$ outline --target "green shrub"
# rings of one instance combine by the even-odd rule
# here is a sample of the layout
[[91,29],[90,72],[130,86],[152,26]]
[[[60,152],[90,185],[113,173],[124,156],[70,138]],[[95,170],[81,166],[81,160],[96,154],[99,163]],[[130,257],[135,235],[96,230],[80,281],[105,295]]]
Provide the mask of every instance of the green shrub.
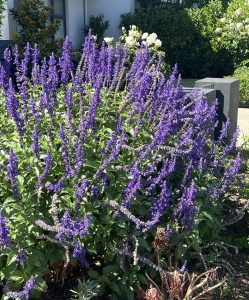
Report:
[[52,8],[45,5],[43,0],[20,0],[18,6],[10,10],[13,16],[16,21],[19,28],[18,32],[13,35],[14,42],[21,48],[25,48],[24,47],[28,41],[31,45],[38,44],[42,56],[48,56],[51,52],[55,52],[58,50],[58,46],[62,43],[54,38],[56,33],[60,26],[60,20],[55,20],[52,24],[50,21],[52,17],[53,12]]
[[99,45],[103,40],[104,34],[104,32],[108,29],[109,25],[109,21],[105,20],[103,14],[101,14],[97,16],[90,16],[89,20],[89,24],[85,29],[85,33],[87,34],[91,28],[93,34],[97,36],[97,41]]
[[[242,190],[237,185],[241,160],[239,154],[236,159],[230,155],[236,144],[236,138],[228,145],[223,146],[224,130],[218,142],[213,142],[211,138],[216,118],[216,105],[209,106],[200,91],[195,90],[186,97],[182,91],[176,68],[168,82],[161,72],[161,63],[149,49],[142,47],[138,48],[131,62],[126,48],[122,44],[97,46],[93,36],[88,35],[84,44],[82,58],[76,70],[72,68],[72,43],[66,38],[60,60],[52,54],[49,60],[38,64],[37,50],[26,48],[23,60],[15,54],[14,62],[17,68],[16,85],[5,73],[11,62],[9,50],[5,51],[5,63],[0,68],[0,123],[1,127],[0,144],[0,279],[9,283],[5,290],[6,299],[16,299],[30,296],[44,299],[39,293],[46,290],[46,283],[51,280],[63,284],[64,280],[77,270],[84,279],[91,278],[105,295],[113,295],[112,299],[132,300],[137,298],[138,288],[148,286],[145,271],[155,283],[160,280],[158,271],[163,275],[171,272],[170,261],[181,266],[186,259],[191,264],[192,253],[211,252],[213,245],[221,242],[228,203],[224,201],[224,195]],[[80,292],[84,293],[93,286],[85,281]]]
[[188,11],[195,27],[200,29],[202,36],[206,37],[210,42],[210,44],[214,52],[219,52],[226,51],[229,56],[222,60],[226,65],[227,59],[231,59],[233,66],[239,64],[244,60],[248,58],[249,38],[249,4],[244,0],[232,0],[228,5],[226,9],[222,6],[222,2],[220,1],[211,2],[206,6],[201,9],[194,9]]
[[197,78],[209,76],[220,77],[231,74],[236,66],[242,61],[248,59],[249,37],[248,23],[249,19],[249,6],[246,0],[234,0],[226,5],[220,0],[209,2],[207,5],[199,8],[185,8],[185,4],[181,5],[165,3],[164,5],[144,8],[139,10],[134,14],[126,14],[122,16],[121,26],[127,28],[131,25],[136,25],[143,31],[157,32],[162,43],[162,48],[167,54],[167,58],[171,66],[178,62],[181,73],[186,77]]
[[149,8],[147,7],[154,8],[155,6],[160,7],[162,7],[168,4],[172,4],[181,5],[184,7],[202,7],[206,5],[211,1],[209,0],[168,0],[138,0],[138,7],[143,8]]
[[249,61],[245,61],[245,62],[241,64],[241,66],[235,69],[234,74],[230,77],[238,78],[240,81],[240,107],[245,107],[249,108]]
[[[179,6],[173,5],[169,5],[164,8],[157,8],[139,11],[134,14],[127,14],[122,16],[121,26],[127,28],[133,24],[137,25],[142,31],[157,32],[160,40],[162,41],[162,48],[167,54],[167,59],[171,66],[177,62],[181,73],[186,77],[199,78],[207,76],[219,76],[224,75],[223,70],[224,66],[229,66],[227,55],[222,54],[219,60],[219,53],[214,52],[212,48],[209,40],[206,36],[202,35],[200,28],[193,23],[189,10]],[[227,75],[233,70],[231,67],[226,73]],[[226,59],[226,65],[224,62]]]

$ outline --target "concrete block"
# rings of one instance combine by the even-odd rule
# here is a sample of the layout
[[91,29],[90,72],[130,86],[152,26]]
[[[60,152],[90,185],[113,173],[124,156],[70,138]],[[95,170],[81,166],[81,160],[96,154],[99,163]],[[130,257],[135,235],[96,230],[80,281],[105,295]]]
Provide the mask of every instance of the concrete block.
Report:
[[239,80],[232,78],[211,78],[207,77],[207,78],[202,79],[195,82],[195,87],[204,89],[208,88],[209,90],[211,86],[211,88],[216,90],[216,96],[218,100],[218,118],[219,124],[216,133],[216,138],[222,128],[222,124],[229,118],[230,122],[230,127],[227,136],[228,140],[231,140],[234,132],[236,131],[238,118],[239,93]]

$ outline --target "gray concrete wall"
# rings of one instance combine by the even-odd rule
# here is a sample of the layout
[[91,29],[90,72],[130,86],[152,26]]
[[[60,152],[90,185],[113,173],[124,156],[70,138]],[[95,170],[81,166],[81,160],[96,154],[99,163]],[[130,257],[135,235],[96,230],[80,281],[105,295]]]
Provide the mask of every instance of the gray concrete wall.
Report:
[[[195,86],[199,88],[204,88],[211,85],[217,91],[216,96],[218,99],[219,104],[218,111],[219,119],[221,122],[218,127],[222,127],[222,122],[225,122],[229,117],[230,123],[230,128],[229,128],[227,137],[229,141],[236,130],[238,121],[238,116],[239,94],[239,80],[231,78],[227,79],[228,78],[205,78],[200,80],[196,81]],[[221,130],[221,128],[218,129]]]

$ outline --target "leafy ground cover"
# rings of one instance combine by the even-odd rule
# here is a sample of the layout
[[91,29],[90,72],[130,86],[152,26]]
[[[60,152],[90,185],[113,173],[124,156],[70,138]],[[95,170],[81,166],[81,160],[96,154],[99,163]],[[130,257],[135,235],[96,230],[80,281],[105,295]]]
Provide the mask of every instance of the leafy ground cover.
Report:
[[[1,96],[0,101],[0,181],[0,277],[3,289],[3,299],[42,299],[54,296],[52,287],[44,297],[47,287],[75,285],[78,278],[82,280],[80,295],[98,292],[99,299],[199,299],[205,296],[217,299],[227,294],[232,271],[229,264],[219,260],[224,251],[230,253],[235,249],[225,241],[224,231],[246,214],[246,204],[233,201],[234,196],[243,197],[245,190],[240,174],[242,159],[236,149],[237,132],[230,143],[225,143],[228,123],[224,127],[217,141],[213,141],[212,135],[216,120],[217,102],[209,107],[201,91],[195,90],[186,96],[182,91],[181,79],[175,67],[168,81],[161,70],[163,60],[143,44],[134,52],[120,43],[116,45],[104,43],[98,48],[94,38],[90,33],[85,41],[79,66],[72,66],[72,44],[67,38],[64,43],[62,56],[58,58],[52,54],[49,59],[40,60],[38,47],[27,45],[24,53],[5,51],[5,60],[0,69]],[[9,78],[11,68],[15,75]]]

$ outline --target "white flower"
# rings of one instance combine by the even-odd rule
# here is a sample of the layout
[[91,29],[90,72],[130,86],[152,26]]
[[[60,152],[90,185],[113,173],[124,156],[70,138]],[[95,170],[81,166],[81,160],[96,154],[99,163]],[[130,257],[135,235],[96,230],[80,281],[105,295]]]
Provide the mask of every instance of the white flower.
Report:
[[135,30],[130,30],[129,32],[129,36],[133,37],[134,38],[140,38],[140,32]]
[[153,37],[155,41],[156,40],[158,36],[157,35],[156,33],[152,33],[149,35],[152,39]]
[[222,28],[219,28],[219,27],[215,29],[215,32],[218,33],[222,31]]
[[155,44],[157,37],[158,36],[154,33],[150,34],[147,38],[147,42],[148,46]]
[[144,34],[143,32],[142,39],[145,40],[148,38],[149,35],[146,31]]
[[160,39],[156,39],[155,44],[156,47],[161,47],[162,45],[162,41]]
[[224,23],[226,21],[226,17],[225,19],[224,17],[220,19],[221,23]]
[[127,46],[130,47],[131,47],[137,43],[135,39],[134,41],[134,38],[131,36],[127,36],[125,40]]
[[239,7],[235,12],[234,10],[234,15],[238,17],[241,13],[241,9]]
[[106,43],[107,44],[111,44],[113,40],[113,37],[105,37],[104,40]]
[[134,25],[132,25],[131,28],[131,30],[136,31],[137,29],[138,28]]
[[241,23],[237,23],[236,26],[237,29],[239,29],[244,25]]
[[245,21],[245,23],[249,23],[249,18],[246,18]]

